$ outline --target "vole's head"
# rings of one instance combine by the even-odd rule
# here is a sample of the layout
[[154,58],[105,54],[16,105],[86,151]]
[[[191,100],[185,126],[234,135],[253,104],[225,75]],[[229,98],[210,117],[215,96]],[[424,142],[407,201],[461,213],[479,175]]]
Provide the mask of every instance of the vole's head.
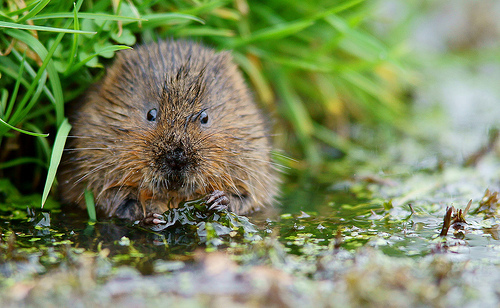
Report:
[[244,83],[228,53],[216,53],[211,50],[192,43],[183,42],[172,44],[164,43],[138,47],[134,50],[122,52],[110,70],[94,97],[98,102],[90,119],[98,133],[96,137],[98,143],[107,144],[112,140],[112,159],[108,169],[111,174],[108,186],[113,187],[121,186],[136,187],[152,196],[159,195],[175,190],[188,196],[196,192],[207,192],[217,189],[222,190],[228,187],[237,192],[241,190],[235,182],[235,177],[245,181],[247,167],[252,164],[256,151],[268,152],[269,145],[267,136],[263,130],[262,118],[252,102]]

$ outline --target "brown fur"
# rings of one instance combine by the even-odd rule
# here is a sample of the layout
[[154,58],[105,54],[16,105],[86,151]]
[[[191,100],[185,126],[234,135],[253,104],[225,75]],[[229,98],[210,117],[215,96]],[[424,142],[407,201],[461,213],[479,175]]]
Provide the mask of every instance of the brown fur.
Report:
[[[277,191],[278,177],[271,161],[271,143],[265,117],[260,113],[228,52],[217,53],[199,44],[183,41],[170,40],[141,46],[119,53],[114,63],[101,83],[88,92],[73,116],[71,137],[64,155],[61,171],[59,175],[61,197],[63,201],[85,207],[83,195],[85,189],[92,191],[96,199],[97,208],[107,215],[131,219],[139,219],[152,212],[160,213],[178,205],[181,201],[197,198],[217,190],[225,192],[230,201],[230,209],[238,213],[247,213],[273,201]],[[148,112],[154,108],[158,109],[156,121],[148,121]],[[208,116],[209,122],[203,125],[199,116],[203,110]],[[181,166],[169,165],[176,154]]]

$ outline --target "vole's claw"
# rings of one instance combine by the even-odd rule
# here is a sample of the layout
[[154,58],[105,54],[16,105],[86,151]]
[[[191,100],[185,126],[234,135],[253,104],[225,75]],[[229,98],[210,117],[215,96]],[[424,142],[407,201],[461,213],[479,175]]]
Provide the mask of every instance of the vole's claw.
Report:
[[229,207],[227,205],[219,204],[217,203],[215,203],[211,205],[208,209],[212,211],[220,211],[225,210]]
[[164,217],[160,214],[154,213],[148,213],[145,218],[142,219],[140,223],[141,225],[146,226],[162,224],[166,224],[166,221],[161,217]]
[[216,190],[206,197],[206,202],[209,210],[214,211],[218,211],[225,210],[227,209],[230,202],[228,198],[224,192],[222,191]]

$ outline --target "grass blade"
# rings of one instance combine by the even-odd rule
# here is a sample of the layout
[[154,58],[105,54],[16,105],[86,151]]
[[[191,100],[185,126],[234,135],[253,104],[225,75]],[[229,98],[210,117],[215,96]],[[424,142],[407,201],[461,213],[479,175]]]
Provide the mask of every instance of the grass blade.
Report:
[[181,29],[176,32],[178,36],[189,36],[187,37],[196,36],[220,37],[234,37],[236,33],[232,30],[228,29],[220,29],[207,27],[203,26],[205,27],[192,28],[188,28],[186,27]]
[[51,189],[53,183],[55,179],[57,169],[59,165],[62,155],[67,137],[71,129],[71,125],[69,123],[67,119],[64,119],[57,132],[51,156],[49,168],[48,173],[45,184],[41,201],[41,205],[42,209],[46,200]]
[[85,188],[84,195],[87,210],[89,217],[89,221],[91,222],[95,222],[97,221],[96,216],[95,204],[94,200],[94,196],[92,192],[86,189]]
[[38,4],[35,2],[34,2],[27,5],[23,8],[21,8],[17,10],[6,12],[1,12],[0,10],[0,15],[5,16],[16,16],[21,15],[25,12],[30,10]]
[[51,0],[40,0],[33,9],[28,12],[27,14],[20,18],[17,22],[23,22],[23,21],[28,19],[40,12],[50,1]]
[[91,34],[96,34],[96,32],[85,31],[69,29],[58,28],[43,26],[27,25],[15,23],[10,22],[0,21],[0,28],[8,28],[24,30],[29,30],[46,31],[53,32],[70,33]]
[[5,111],[7,106],[7,102],[9,94],[8,90],[4,88],[5,89],[1,89],[0,107],[0,117],[4,117]]
[[299,20],[301,21],[296,21],[272,26],[255,32],[251,36],[244,38],[237,39],[228,45],[231,48],[236,48],[241,46],[246,45],[260,41],[273,40],[277,40],[291,35],[301,31],[310,26],[314,24],[314,21],[308,20]]
[[48,137],[49,134],[37,133],[24,130],[11,125],[0,118],[0,123],[12,129],[25,134],[38,137]]
[[290,121],[293,126],[298,139],[306,155],[312,166],[317,166],[321,161],[321,155],[316,145],[311,138],[314,128],[313,122],[304,104],[290,86],[289,84],[289,80],[286,73],[280,67],[273,70],[273,78],[276,82],[277,91],[283,99],[283,106],[285,111],[290,119]]
[[383,44],[373,37],[365,33],[356,30],[350,27],[345,20],[334,15],[330,15],[324,19],[334,28],[345,35],[346,40],[343,41],[345,46],[350,52],[368,60],[376,61],[385,60],[388,56],[389,53],[387,49]]
[[110,52],[119,51],[117,50],[131,49],[131,47],[123,45],[112,45],[114,46],[109,46],[104,48],[100,50],[94,54],[89,56],[75,65],[70,71],[65,74],[69,74],[68,75],[76,71],[92,59],[97,56],[103,53]]
[[26,164],[35,164],[41,167],[46,168],[47,164],[43,161],[41,159],[29,157],[20,157],[22,158],[17,158],[7,161],[9,162],[4,162],[0,163],[0,169],[4,169],[13,167]]
[[339,5],[320,13],[313,18],[316,19],[321,19],[326,17],[330,15],[336,14],[351,8],[365,1],[366,0],[352,0],[350,1]]
[[[70,54],[69,59],[66,70],[64,71],[66,72],[69,70],[73,63],[75,58],[76,58],[79,34],[74,33],[73,38]],[[79,16],[79,10],[83,1],[84,0],[80,0],[78,3],[74,3],[73,17],[74,23],[74,30],[79,30],[80,28],[78,16]]]
[[198,17],[192,15],[180,13],[162,13],[158,14],[142,15],[147,21],[143,22],[144,25],[152,26],[153,25],[168,25],[177,24],[181,22],[191,21],[195,21],[202,24],[206,24],[204,20]]
[[[147,21],[147,19],[143,18],[132,17],[115,15],[95,13],[89,13],[81,12],[77,14],[79,18],[98,20],[107,21],[128,21],[132,22],[139,21]],[[73,18],[73,13],[54,13],[50,14],[40,14],[29,19],[31,20],[49,19],[64,18]]]
[[23,74],[26,61],[26,53],[24,53],[18,73],[18,77],[11,95],[10,101],[9,101],[7,109],[5,113],[5,119],[8,119],[10,116],[12,111],[15,104],[15,100],[16,100],[19,89],[21,83],[22,77]]
[[[31,66],[28,61],[23,61],[23,57],[16,49],[12,49],[11,51],[14,56],[21,62],[23,62],[23,64],[25,68],[26,73],[27,73],[34,79],[37,74],[35,71]],[[30,86],[30,83],[16,72],[16,74],[8,74],[12,77],[17,80],[17,78],[21,78],[21,84],[27,88],[31,87]],[[50,102],[55,103],[55,99],[49,88],[45,85],[44,84],[43,90]],[[2,59],[0,56],[0,63]]]
[[261,101],[268,106],[272,104],[274,99],[274,94],[272,89],[268,81],[262,73],[262,71],[249,59],[243,55],[239,53],[233,52],[232,55],[235,60],[238,64],[241,69],[248,75]]
[[231,1],[227,0],[218,0],[214,1],[207,1],[204,3],[200,4],[198,1],[198,5],[194,7],[187,10],[181,11],[185,14],[200,15],[202,14],[211,12],[218,8],[223,6],[229,3]]
[[51,58],[62,38],[65,33],[60,33],[48,52],[43,45],[35,38],[26,32],[17,30],[7,30],[7,34],[24,42],[34,50],[43,60],[42,66],[40,67],[31,87],[30,87],[25,95],[25,99],[20,103],[20,107],[14,114],[11,122],[14,125],[27,114],[32,107],[36,100],[32,98],[30,102],[26,108],[23,108],[29,98],[35,87],[39,85],[38,81],[41,77],[46,68],[46,70],[50,78],[49,79],[54,97],[56,110],[57,124],[60,125],[64,117],[64,103],[61,84],[58,73]]

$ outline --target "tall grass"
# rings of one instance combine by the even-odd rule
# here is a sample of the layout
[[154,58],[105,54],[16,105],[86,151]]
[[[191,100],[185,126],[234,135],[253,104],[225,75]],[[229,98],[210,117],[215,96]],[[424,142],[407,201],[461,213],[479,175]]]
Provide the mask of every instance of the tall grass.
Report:
[[[369,33],[366,22],[370,17],[370,6],[360,0],[329,1],[275,0],[269,1],[223,0],[201,1],[109,0],[63,1],[38,0],[34,1],[3,1],[0,8],[0,51],[4,54],[0,58],[0,169],[6,175],[15,166],[34,163],[47,169],[44,199],[50,189],[70,126],[65,119],[65,103],[77,97],[102,76],[105,67],[117,51],[139,43],[166,37],[187,37],[203,41],[219,49],[231,49],[234,57],[247,77],[261,106],[277,118],[277,141],[280,146],[307,165],[319,166],[326,158],[322,149],[326,146],[349,152],[349,127],[352,122],[383,123],[398,126],[406,108],[400,99],[402,65],[394,46],[385,45]],[[37,139],[36,151],[27,154],[17,151],[25,133]],[[55,139],[47,139],[47,132],[53,132]]]

